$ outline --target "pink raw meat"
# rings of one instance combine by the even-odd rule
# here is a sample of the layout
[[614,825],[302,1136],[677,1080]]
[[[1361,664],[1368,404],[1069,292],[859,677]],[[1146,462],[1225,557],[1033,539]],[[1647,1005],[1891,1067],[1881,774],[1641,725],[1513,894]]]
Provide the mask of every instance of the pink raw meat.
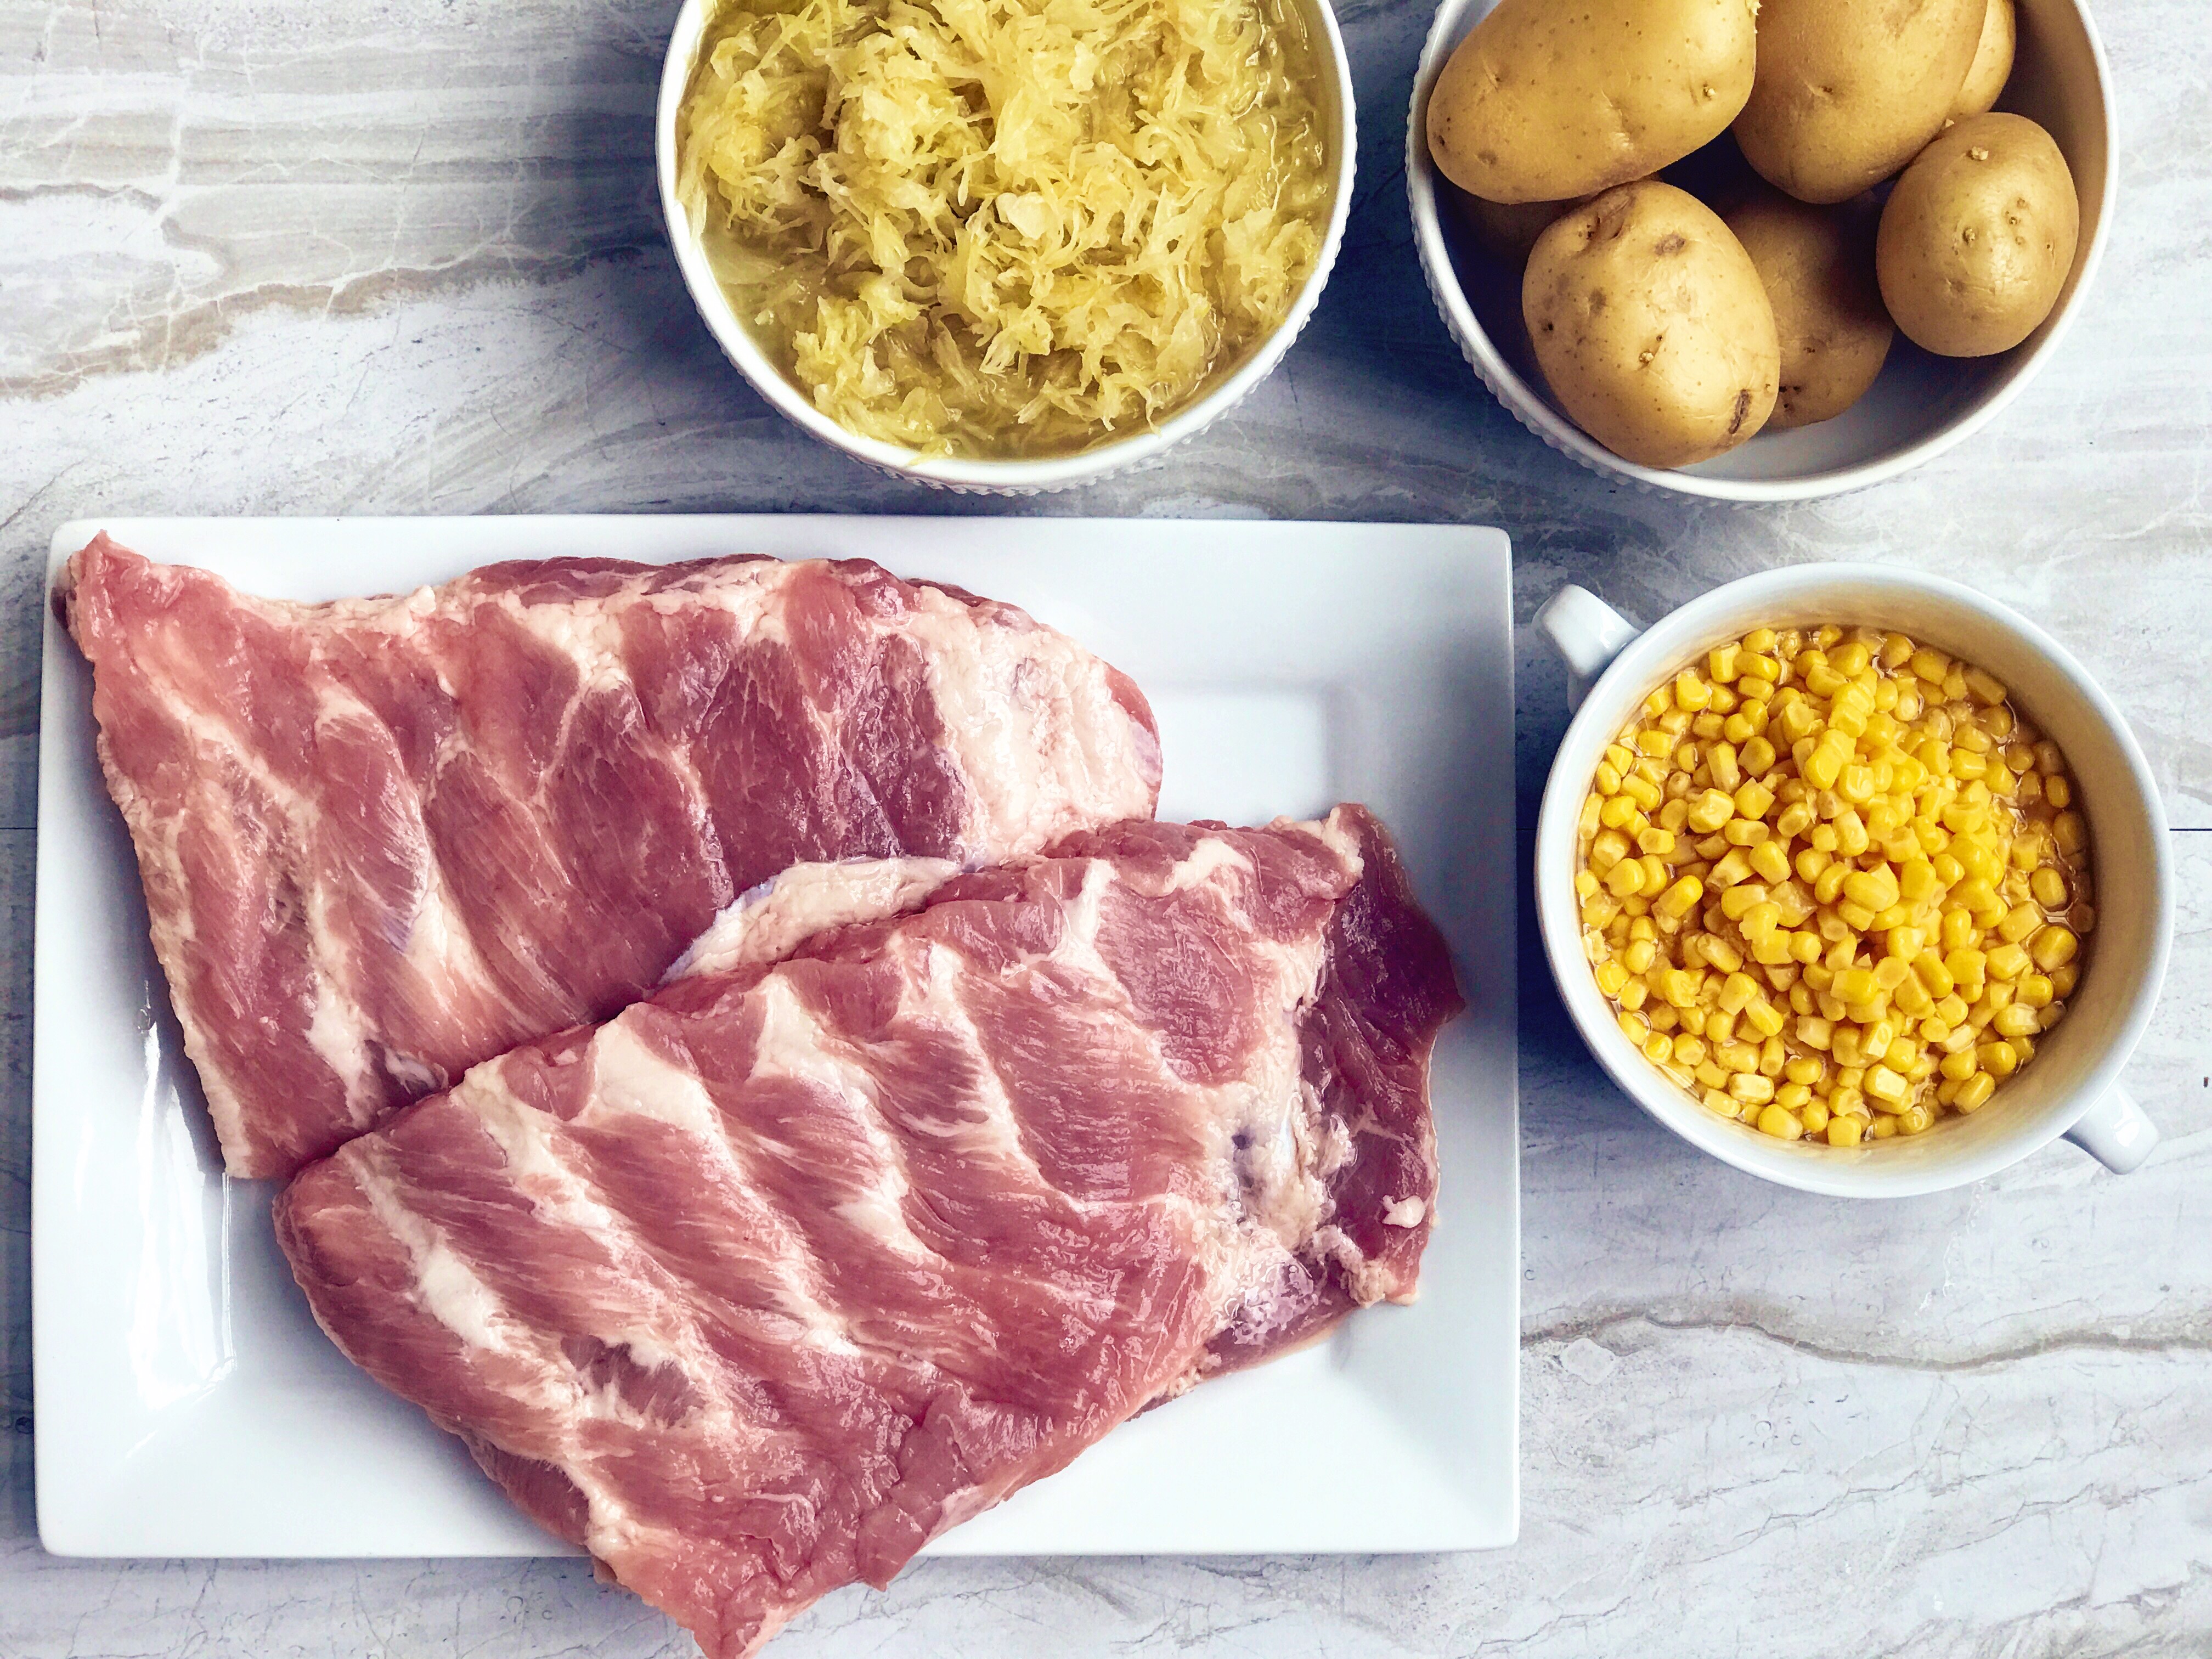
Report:
[[[835,873],[809,871],[703,942],[688,974],[604,1025],[544,1038],[489,1063],[301,1173],[276,1201],[278,1237],[322,1326],[353,1360],[459,1436],[520,1507],[693,1631],[711,1659],[742,1659],[818,1596],[856,1579],[884,1585],[928,1539],[1057,1469],[1136,1411],[1321,1333],[1356,1306],[1412,1298],[1437,1182],[1427,1073],[1435,1034],[1462,1005],[1442,938],[1414,904],[1389,838],[1363,808],[1344,806],[1321,823],[1248,830],[1134,822],[1069,837],[1044,855],[973,873],[864,866],[857,902],[836,902]],[[761,962],[795,912],[829,917],[921,902],[920,910],[817,932],[779,963]]]
[[69,562],[56,602],[93,668],[100,758],[137,850],[156,950],[232,1175],[283,1176],[480,1061],[551,1030],[607,1017],[653,987],[684,947],[738,895],[799,860],[921,854],[981,865],[1035,851],[1068,832],[1151,813],[1160,769],[1150,708],[1126,677],[1012,606],[894,577],[872,563],[732,557],[658,567],[580,558],[495,566],[407,596],[307,605],[252,599],[204,570],[152,563],[100,536]]

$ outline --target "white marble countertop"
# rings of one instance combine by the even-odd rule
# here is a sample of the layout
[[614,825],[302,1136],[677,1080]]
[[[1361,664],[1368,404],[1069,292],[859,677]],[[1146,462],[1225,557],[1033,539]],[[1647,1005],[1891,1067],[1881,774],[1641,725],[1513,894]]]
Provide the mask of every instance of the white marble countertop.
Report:
[[[672,0],[0,1],[0,1656],[632,1658],[693,1651],[680,1632],[574,1563],[82,1563],[41,1552],[32,1504],[27,1170],[36,690],[44,548],[61,520],[103,513],[419,513],[779,509],[1381,518],[1496,522],[1515,538],[1521,617],[1568,578],[1650,614],[1729,576],[1789,561],[1867,556],[1954,572],[2027,611],[2076,651],[2127,708],[2165,788],[2185,873],[2173,975],[2128,1081],[2166,1136],[2146,1169],[2117,1180],[2063,1144],[1970,1191],[1857,1208],[1772,1188],[1705,1159],[1649,1122],[1605,1083],[1569,1030],[1534,948],[1524,949],[1524,1530],[1515,1550],[1462,1558],[925,1563],[884,1593],[841,1592],[777,1641],[777,1655],[1322,1656],[2203,1656],[2212,1651],[2212,44],[2200,0],[2105,0],[2100,14],[2122,96],[2121,198],[2102,280],[2057,361],[1992,429],[1913,477],[1840,501],[1778,510],[1703,507],[1613,488],[1538,446],[1485,395],[1452,349],[1415,273],[1396,153],[1426,6],[1415,0],[1348,0],[1365,149],[1348,246],[1313,326],[1260,394],[1159,471],[1021,507],[947,499],[872,475],[797,435],[727,371],[684,300],[649,200],[650,100]],[[1560,676],[1524,631],[1516,762],[1524,818],[1564,717]]]

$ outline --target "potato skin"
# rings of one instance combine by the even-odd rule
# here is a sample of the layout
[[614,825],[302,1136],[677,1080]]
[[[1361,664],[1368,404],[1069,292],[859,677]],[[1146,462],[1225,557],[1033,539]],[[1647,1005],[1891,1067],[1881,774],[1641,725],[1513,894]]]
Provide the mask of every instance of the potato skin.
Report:
[[1831,419],[1859,400],[1877,378],[1894,337],[1894,326],[1882,303],[1875,272],[1875,216],[1869,202],[1817,208],[1765,188],[1726,217],[1760,278],[1773,313],[1780,355],[1778,396],[1769,427],[1784,430]]
[[1960,120],[1932,142],[1901,177],[1884,210],[1877,238],[1876,264],[1881,295],[1899,328],[1923,349],[1945,356],[1979,356],[2008,349],[2027,337],[2052,310],[2073,265],[2079,234],[2079,203],[2070,170],[2054,141],[2039,125],[2019,115],[1992,112]]
[[1734,127],[1747,160],[1768,181],[1802,200],[1820,204],[1844,202],[1904,167],[1942,127],[1972,63],[1985,15],[1987,0],[1765,0],[1758,21],[1758,71],[1751,96]]
[[1988,0],[1987,11],[1976,54],[1966,80],[1949,112],[1954,121],[1988,112],[1994,106],[2008,80],[2014,60],[2017,40],[2017,21],[2014,0]]
[[1431,154],[1441,171],[1464,191],[1495,204],[1581,198],[1654,172],[1724,131],[1750,94],[1756,55],[1755,0],[1581,0],[1569,8],[1551,0],[1503,0],[1455,50],[1431,93],[1425,122]]
[[1544,377],[1571,418],[1597,441],[1629,461],[1656,468],[1686,465],[1730,450],[1755,434],[1768,418],[1777,398],[1778,352],[1772,313],[1751,261],[1725,223],[1696,199],[1670,185],[1648,180],[1618,187],[1558,220],[1539,238],[1523,276],[1523,313]]

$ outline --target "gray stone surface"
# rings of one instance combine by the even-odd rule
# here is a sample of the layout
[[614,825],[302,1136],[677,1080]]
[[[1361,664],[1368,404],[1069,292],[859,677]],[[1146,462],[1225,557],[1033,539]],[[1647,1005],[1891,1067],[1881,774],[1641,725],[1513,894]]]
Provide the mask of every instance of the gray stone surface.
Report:
[[[1580,1051],[1531,951],[1524,955],[1524,1530],[1517,1549],[1472,1558],[925,1564],[884,1593],[837,1595],[777,1643],[788,1659],[888,1654],[1313,1656],[2204,1656],[2212,1644],[2212,131],[2203,120],[2212,53],[2199,0],[2110,0],[2100,15],[2123,96],[2122,197],[2102,280],[2062,354],[1993,429],[1908,479],[1844,500],[1776,511],[1702,507],[1611,487],[1535,444],[1480,392],[1432,313],[1413,266],[1395,153],[1426,9],[1412,0],[1350,0],[1366,149],[1348,247],[1314,325],[1275,377],[1240,411],[1152,473],[1024,507],[938,498],[867,473],[790,431],[724,367],[684,301],[649,203],[649,102],[672,4],[585,0],[135,0],[95,4],[0,0],[0,1656],[638,1658],[691,1650],[681,1633],[572,1563],[82,1563],[48,1559],[35,1540],[27,1312],[27,1083],[39,622],[45,543],[62,519],[111,513],[415,513],[795,509],[1352,517],[1498,522],[1516,538],[1521,616],[1569,578],[1649,615],[1727,577],[1790,561],[1865,556],[1952,571],[2021,606],[2079,653],[2129,710],[2167,793],[2185,874],[2177,957],[2159,1020],[2128,1079],[2167,1138],[2146,1170],[2119,1182],[2063,1145],[1971,1191],[1872,1208],[1776,1191],[1703,1159],[1640,1118]],[[1516,763],[1525,817],[1564,716],[1560,678],[1524,630]]]

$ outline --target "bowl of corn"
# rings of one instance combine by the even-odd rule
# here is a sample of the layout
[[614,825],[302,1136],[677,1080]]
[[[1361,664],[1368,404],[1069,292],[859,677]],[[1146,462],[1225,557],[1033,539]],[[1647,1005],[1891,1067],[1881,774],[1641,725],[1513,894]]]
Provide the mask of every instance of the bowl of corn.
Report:
[[1578,709],[1553,765],[1537,831],[1536,890],[1544,943],[1566,1005],[1601,1063],[1656,1118],[1723,1160],[1784,1184],[1840,1194],[1909,1195],[1976,1180],[2065,1134],[2118,1171],[2139,1164],[2157,1136],[2118,1079],[2154,1006],[2171,939],[2172,885],[2161,805],[2124,719],[2064,650],[2014,612],[1956,583],[1881,567],[1827,564],[1765,574],[1717,589],[1641,633],[1581,588],[1563,588],[1537,618],[1567,660]]

